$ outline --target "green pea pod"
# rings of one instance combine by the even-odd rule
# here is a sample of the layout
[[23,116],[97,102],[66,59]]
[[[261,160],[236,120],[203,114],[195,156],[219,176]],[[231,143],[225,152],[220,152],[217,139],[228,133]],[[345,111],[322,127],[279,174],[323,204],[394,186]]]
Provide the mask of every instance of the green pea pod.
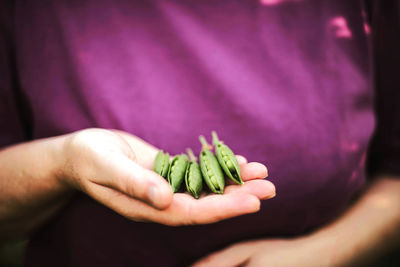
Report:
[[222,168],[227,176],[234,181],[239,184],[243,184],[243,182],[240,175],[240,167],[236,158],[234,154],[230,148],[221,141],[219,139],[217,134],[214,130],[212,133],[213,143],[215,147],[216,156]]
[[169,167],[169,159],[170,161],[169,153],[165,153],[161,150],[160,150],[157,155],[154,162],[154,171],[161,176],[165,178],[166,178],[168,173]]
[[181,186],[184,179],[185,174],[188,162],[188,158],[185,154],[181,154],[176,156],[172,159],[168,173],[167,178],[168,181],[171,186],[174,193],[178,192]]
[[200,168],[205,182],[212,192],[216,193],[223,194],[225,185],[224,175],[216,157],[210,150],[210,146],[205,139],[204,136],[200,136],[199,139],[203,146],[203,148],[200,154]]
[[185,175],[185,182],[187,191],[193,195],[197,200],[203,188],[203,180],[200,168],[193,153],[191,149],[188,149],[187,152],[189,156],[189,160],[190,160],[187,167]]

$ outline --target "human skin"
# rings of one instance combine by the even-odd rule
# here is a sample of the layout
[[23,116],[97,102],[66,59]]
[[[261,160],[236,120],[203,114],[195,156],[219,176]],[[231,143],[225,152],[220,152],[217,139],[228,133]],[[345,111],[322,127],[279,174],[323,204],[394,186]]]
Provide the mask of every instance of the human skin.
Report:
[[241,165],[243,178],[246,182],[243,186],[231,185],[227,186],[224,195],[203,194],[198,201],[187,193],[174,194],[166,180],[152,171],[153,162],[158,149],[137,137],[122,131],[99,129],[87,129],[74,133],[15,145],[0,150],[0,241],[26,236],[57,213],[77,191],[82,191],[109,208],[134,221],[148,221],[173,226],[211,223],[248,213],[258,212],[260,205],[260,200],[275,197],[275,186],[263,178],[267,177],[267,168],[258,162],[248,163],[244,157],[236,156]]
[[192,267],[208,266],[212,267],[243,266],[253,267],[260,266],[295,266],[299,267],[312,266],[377,266],[376,261],[384,254],[400,246],[400,179],[388,176],[381,176],[372,184],[361,198],[341,217],[332,223],[308,235],[290,239],[262,239],[234,244],[220,251],[212,253],[195,263]]

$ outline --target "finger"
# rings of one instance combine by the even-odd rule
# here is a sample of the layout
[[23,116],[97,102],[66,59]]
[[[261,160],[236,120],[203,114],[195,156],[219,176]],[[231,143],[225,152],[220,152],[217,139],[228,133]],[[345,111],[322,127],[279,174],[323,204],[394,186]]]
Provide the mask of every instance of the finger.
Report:
[[109,157],[101,163],[101,166],[98,166],[96,176],[90,180],[94,183],[113,188],[131,197],[142,200],[159,209],[164,209],[171,204],[173,195],[171,188],[164,178],[151,171],[144,168],[137,163],[122,155],[116,154]]
[[134,212],[140,217],[145,217],[153,221],[172,226],[206,224],[212,223],[245,214],[257,212],[260,208],[260,201],[255,196],[247,194],[218,195],[209,195],[203,198],[197,200],[186,194],[176,193],[172,203],[166,210],[158,210],[154,209],[148,210],[140,208]]
[[268,171],[265,165],[262,164],[257,162],[251,162],[247,164],[241,166],[241,176],[243,180],[243,181],[247,181],[255,179],[262,179],[267,177],[268,175]]
[[244,156],[240,155],[236,155],[236,158],[240,166],[241,165],[246,164],[248,162],[246,158]]
[[201,199],[197,200],[191,202],[186,215],[189,220],[189,224],[205,224],[217,222],[226,219],[234,217],[245,214],[252,213],[259,211],[260,207],[260,200],[256,196],[249,194],[233,194],[215,195],[211,194]]
[[253,249],[250,246],[236,245],[227,248],[221,251],[216,252],[200,260],[190,267],[202,267],[211,266],[215,267],[236,266],[240,266],[248,261],[252,253]]
[[89,192],[92,197],[118,213],[134,221],[150,221],[172,226],[213,223],[221,220],[241,215],[258,211],[260,207],[260,202],[255,196],[242,194],[220,195],[215,195],[207,196],[201,199],[196,200],[192,197],[186,194],[178,193],[174,195],[173,200],[170,206],[163,210],[156,209],[139,200],[131,198],[113,189],[99,185],[93,185]]
[[[260,177],[252,177],[254,176],[254,166],[253,166],[255,162],[251,163],[250,162],[250,167],[248,167],[247,159],[244,157],[240,155],[236,155],[236,157],[240,166],[241,172],[241,176],[243,181],[245,181],[253,179],[262,178]],[[257,169],[261,167],[256,167],[256,171],[261,175],[259,176],[264,176],[265,174],[265,170],[264,168],[257,170]],[[227,185],[232,185],[237,184],[237,182],[232,180],[233,179],[228,179],[227,181]],[[243,176],[243,169],[246,170],[248,170],[250,168],[250,172],[248,171],[245,171],[245,176]],[[257,165],[261,165],[265,167],[266,168],[263,164],[257,163]],[[253,175],[253,176],[249,176],[249,175]]]
[[241,193],[244,194],[251,194],[257,197],[262,200],[267,199],[273,198],[276,194],[275,187],[270,181],[264,180],[252,180],[244,183],[244,185],[231,185],[226,187],[225,190],[225,194]]

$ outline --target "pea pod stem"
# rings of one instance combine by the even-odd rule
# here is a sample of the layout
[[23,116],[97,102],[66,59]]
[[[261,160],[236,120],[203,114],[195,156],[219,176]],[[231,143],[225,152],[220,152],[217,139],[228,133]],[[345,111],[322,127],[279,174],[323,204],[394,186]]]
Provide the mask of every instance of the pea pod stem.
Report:
[[195,162],[197,162],[197,158],[194,154],[192,150],[193,149],[187,148],[186,151],[190,161]]
[[208,143],[203,135],[201,135],[200,134],[199,139],[203,147],[203,149],[211,150],[213,147]]
[[212,139],[213,145],[215,145],[219,142],[223,142],[221,141],[220,141],[216,132],[217,131],[212,131],[211,135],[212,133]]

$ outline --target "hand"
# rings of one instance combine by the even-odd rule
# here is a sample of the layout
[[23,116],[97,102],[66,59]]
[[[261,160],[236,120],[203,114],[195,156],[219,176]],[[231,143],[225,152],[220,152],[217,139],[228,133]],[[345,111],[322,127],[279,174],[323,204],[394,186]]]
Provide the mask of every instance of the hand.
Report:
[[[335,266],[327,261],[328,257],[325,257],[324,252],[319,253],[318,248],[311,238],[305,237],[301,238],[291,239],[270,239],[238,243],[220,251],[213,253],[195,263],[192,267],[201,267],[205,266],[210,267],[221,267],[240,266],[253,267],[266,266],[283,267],[294,266],[298,267],[321,266]],[[327,252],[332,254],[332,251]]]
[[369,187],[361,198],[338,219],[308,235],[291,239],[269,239],[254,241],[242,242],[211,254],[196,262],[193,267],[209,266],[213,267],[246,266],[250,267],[265,266],[283,267],[290,266],[302,267],[307,266],[327,266],[331,267],[338,266],[380,266],[385,263],[379,262],[386,253],[392,253],[399,247],[400,189],[400,177],[380,176]]
[[241,164],[243,180],[247,182],[243,186],[233,185],[227,186],[224,195],[210,195],[204,196],[197,200],[185,193],[173,194],[171,188],[164,178],[151,171],[153,161],[158,150],[140,139],[124,132],[99,129],[87,129],[67,136],[64,145],[65,162],[59,176],[62,181],[86,193],[96,200],[124,216],[135,221],[150,221],[173,226],[182,225],[211,223],[243,214],[259,211],[260,199],[272,198],[275,194],[275,189],[272,183],[256,178],[266,178],[267,170],[265,166],[259,163],[247,163],[243,157],[238,157]]

